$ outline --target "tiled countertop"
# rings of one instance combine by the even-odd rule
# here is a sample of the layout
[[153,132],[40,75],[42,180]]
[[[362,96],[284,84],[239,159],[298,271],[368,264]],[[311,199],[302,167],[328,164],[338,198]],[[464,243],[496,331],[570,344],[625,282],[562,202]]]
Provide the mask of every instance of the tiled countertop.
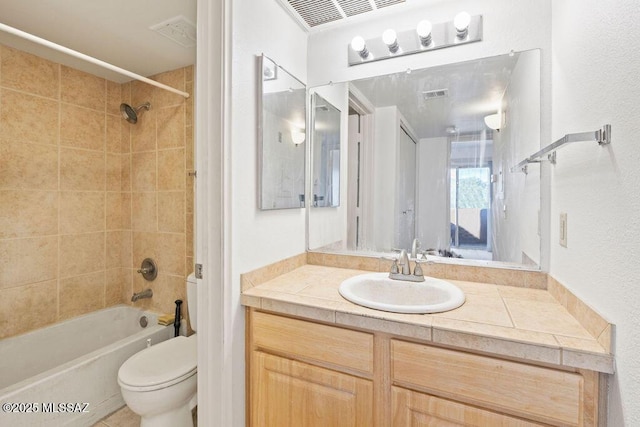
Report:
[[534,362],[610,373],[614,372],[614,357],[547,290],[446,279],[462,289],[466,296],[466,303],[458,309],[436,314],[396,314],[370,309],[353,304],[340,296],[337,289],[343,280],[369,271],[313,265],[303,265],[261,284],[244,290],[241,297],[243,305],[273,312],[351,327],[373,330],[458,348],[487,353]]

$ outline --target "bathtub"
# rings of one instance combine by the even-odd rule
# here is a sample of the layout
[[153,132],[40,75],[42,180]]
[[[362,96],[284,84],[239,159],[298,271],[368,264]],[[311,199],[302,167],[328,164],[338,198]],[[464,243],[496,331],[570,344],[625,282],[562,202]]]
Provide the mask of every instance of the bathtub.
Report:
[[[124,405],[117,379],[117,372],[122,363],[132,355],[146,347],[148,338],[154,344],[173,337],[173,326],[157,326],[157,315],[124,305],[120,305],[77,317],[21,335],[0,340],[0,426],[90,426]],[[141,316],[147,316],[148,324],[146,328],[140,327]]]

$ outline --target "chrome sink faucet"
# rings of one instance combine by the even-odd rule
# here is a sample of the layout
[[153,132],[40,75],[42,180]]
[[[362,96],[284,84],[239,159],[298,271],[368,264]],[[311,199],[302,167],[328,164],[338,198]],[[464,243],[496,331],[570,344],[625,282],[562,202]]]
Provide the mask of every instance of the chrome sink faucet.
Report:
[[422,269],[420,266],[420,261],[416,259],[416,265],[413,274],[411,272],[410,260],[406,250],[402,249],[397,259],[394,259],[389,276],[390,279],[416,282],[421,282],[425,280]]

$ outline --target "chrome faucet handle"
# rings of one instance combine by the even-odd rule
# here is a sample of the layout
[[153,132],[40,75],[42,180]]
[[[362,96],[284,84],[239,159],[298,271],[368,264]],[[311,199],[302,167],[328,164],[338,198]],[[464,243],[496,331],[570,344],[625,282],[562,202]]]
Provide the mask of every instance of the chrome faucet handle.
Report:
[[434,261],[428,260],[424,259],[415,259],[415,266],[413,275],[415,276],[422,277],[424,276],[424,273],[421,264],[429,265],[434,263]]
[[393,274],[397,274],[399,273],[398,260],[397,258],[393,257],[382,256],[381,258],[389,261],[393,261],[392,265],[390,269],[390,273]]

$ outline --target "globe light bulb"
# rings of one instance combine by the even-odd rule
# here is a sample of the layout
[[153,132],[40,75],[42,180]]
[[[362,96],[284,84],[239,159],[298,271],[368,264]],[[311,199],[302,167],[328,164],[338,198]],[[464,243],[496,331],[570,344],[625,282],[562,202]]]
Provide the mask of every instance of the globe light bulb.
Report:
[[397,36],[396,32],[392,29],[388,29],[383,32],[382,37],[383,42],[388,46],[389,50],[391,53],[395,53],[399,50],[399,46],[397,42]]
[[426,47],[431,44],[432,39],[431,35],[432,29],[432,25],[430,21],[426,20],[421,20],[417,26],[416,31],[420,39],[422,45]]
[[457,14],[454,19],[454,25],[456,29],[458,38],[462,39],[466,37],[468,32],[468,27],[470,23],[471,17],[468,13],[463,11]]
[[369,53],[368,49],[366,48],[366,44],[364,39],[360,36],[355,36],[352,40],[350,46],[351,44],[351,48],[361,56],[361,58],[365,59],[368,57]]

